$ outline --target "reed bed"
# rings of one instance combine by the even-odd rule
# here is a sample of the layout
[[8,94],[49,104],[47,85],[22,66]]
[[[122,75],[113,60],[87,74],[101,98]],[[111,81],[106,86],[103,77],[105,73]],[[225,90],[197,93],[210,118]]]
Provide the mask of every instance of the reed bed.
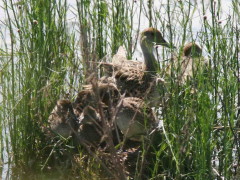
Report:
[[[110,168],[115,168],[124,174],[114,176],[114,170],[107,171],[103,160],[97,159],[98,154],[87,156],[83,147],[79,147],[76,153],[68,140],[51,144],[45,138],[42,128],[47,125],[47,119],[57,100],[63,98],[74,100],[84,84],[88,83],[92,73],[102,75],[97,63],[107,59],[115,53],[120,45],[124,45],[127,49],[129,58],[139,57],[138,39],[139,31],[146,27],[151,26],[158,28],[169,41],[176,46],[177,50],[170,50],[159,48],[157,52],[160,67],[159,76],[166,78],[164,88],[159,87],[159,94],[167,99],[157,111],[158,118],[162,123],[160,137],[156,139],[155,145],[151,147],[143,144],[142,151],[136,163],[138,164],[133,179],[140,179],[147,168],[149,179],[231,179],[239,177],[239,126],[240,88],[239,79],[240,75],[239,58],[239,3],[235,0],[231,1],[231,10],[223,20],[223,5],[221,1],[181,1],[169,0],[156,2],[151,0],[147,1],[139,0],[130,1],[114,0],[74,0],[74,6],[70,6],[68,0],[24,0],[20,1],[4,0],[1,8],[4,12],[5,20],[0,20],[1,27],[0,68],[0,100],[1,160],[9,163],[12,170],[8,175],[10,179],[16,177],[23,179],[27,173],[32,175],[31,178],[40,179],[46,177],[64,176],[68,178],[93,179],[103,178],[106,172],[111,171],[109,176],[126,178],[124,171],[120,171],[120,166]],[[204,55],[208,58],[209,62],[204,71],[193,72],[193,79],[181,86],[177,81],[178,69],[171,68],[171,77],[167,78],[163,70],[174,52],[180,59],[184,43],[197,41],[204,49]],[[73,152],[76,154],[69,164],[75,162],[73,166],[67,166],[68,156],[63,158],[64,164],[49,165],[52,153],[61,151]],[[194,26],[196,18],[200,20],[200,27],[197,31]],[[74,17],[74,24],[67,18],[70,12]],[[150,159],[146,154],[149,147],[153,152]],[[146,159],[151,163],[147,166],[143,163]],[[7,161],[3,151],[7,151]]]

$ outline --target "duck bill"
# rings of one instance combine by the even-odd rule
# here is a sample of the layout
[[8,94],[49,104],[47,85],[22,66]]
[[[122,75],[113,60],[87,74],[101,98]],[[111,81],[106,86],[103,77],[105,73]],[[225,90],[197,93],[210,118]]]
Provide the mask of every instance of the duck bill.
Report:
[[163,39],[162,38],[161,42],[157,42],[156,45],[159,45],[164,46],[170,48],[176,48],[174,45],[169,43]]

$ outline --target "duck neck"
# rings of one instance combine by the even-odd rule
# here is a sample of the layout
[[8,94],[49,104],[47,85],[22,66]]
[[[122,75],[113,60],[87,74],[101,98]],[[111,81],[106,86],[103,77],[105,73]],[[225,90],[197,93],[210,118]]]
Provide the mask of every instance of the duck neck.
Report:
[[143,42],[141,43],[141,47],[144,57],[144,59],[146,67],[146,71],[151,74],[156,74],[157,70],[157,62],[153,53],[153,46],[148,44],[149,43]]

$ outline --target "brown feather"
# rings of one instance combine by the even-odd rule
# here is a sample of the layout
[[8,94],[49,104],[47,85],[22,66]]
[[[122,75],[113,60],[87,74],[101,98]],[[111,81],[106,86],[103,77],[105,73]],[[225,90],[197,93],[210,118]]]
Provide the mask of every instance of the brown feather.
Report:
[[78,121],[73,111],[72,103],[68,100],[58,100],[57,104],[54,108],[48,119],[49,124],[50,122],[50,127],[53,132],[62,136],[66,138],[74,133],[74,131],[77,131],[79,126],[78,123]]
[[147,132],[149,132],[152,126],[156,124],[156,120],[152,110],[151,109],[146,107],[146,105],[143,100],[138,98],[132,97],[127,97],[123,99],[123,100],[121,108],[116,117],[116,122],[119,128],[128,140],[129,139],[136,141],[141,141],[143,136],[143,135],[147,135]]

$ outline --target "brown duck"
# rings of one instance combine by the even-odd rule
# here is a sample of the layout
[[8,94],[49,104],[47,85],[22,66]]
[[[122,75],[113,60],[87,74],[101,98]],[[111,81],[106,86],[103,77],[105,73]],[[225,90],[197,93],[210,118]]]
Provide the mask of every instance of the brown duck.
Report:
[[[104,123],[108,123],[112,121],[112,117],[113,107],[116,107],[120,97],[120,95],[116,86],[116,85],[109,81],[107,82],[100,82],[95,80],[90,84],[84,86],[84,90],[80,91],[74,103],[74,111],[76,115],[80,122],[79,135],[83,138],[90,144],[96,147],[104,141],[104,134],[105,136],[104,127]],[[112,130],[115,131],[114,126],[108,124],[109,127],[112,127]]]
[[50,125],[50,129],[56,134],[61,136],[65,138],[67,138],[77,132],[77,131],[79,127],[78,120],[73,111],[72,103],[68,100],[59,100],[58,99],[57,104],[52,111],[48,119],[48,121]]
[[177,59],[179,59],[178,57],[174,57],[172,62],[171,62],[167,68],[167,74],[169,74],[170,76],[172,69],[170,68],[175,68],[172,70],[176,70],[177,73],[178,71],[178,75],[177,77],[178,81],[182,84],[186,82],[187,80],[188,79],[193,77],[193,72],[195,71],[202,70],[203,65],[208,63],[207,62],[206,59],[205,60],[202,56],[202,49],[198,44],[194,43],[191,42],[186,44],[183,49],[183,54],[184,55],[180,56],[180,60]]
[[118,127],[124,135],[126,139],[128,139],[136,141],[142,141],[144,136],[148,134],[153,128],[157,124],[156,119],[153,113],[152,109],[148,108],[142,99],[134,97],[127,97],[122,100],[122,104],[120,108],[120,109],[116,115],[116,123]]
[[137,97],[143,99],[150,99],[150,101],[155,98],[156,92],[155,94],[155,89],[157,82],[156,74],[158,70],[158,64],[155,58],[153,53],[154,49],[154,45],[160,45],[168,47],[171,47],[171,45],[165,41],[161,33],[157,29],[153,28],[147,28],[141,33],[140,38],[140,43],[141,47],[144,57],[144,63],[142,62],[127,59],[123,47],[120,47],[118,52],[113,58],[111,63],[104,63],[103,66],[106,70],[108,75],[112,75],[116,79],[116,83],[121,93],[128,97]]
[[[141,140],[142,135],[146,135],[149,129],[156,123],[155,118],[151,109],[146,107],[146,105],[142,99],[134,97],[122,97],[119,92],[115,84],[111,83],[105,79],[105,83],[98,81],[97,88],[93,85],[89,85],[85,86],[85,90],[80,91],[74,105],[74,110],[81,123],[80,128],[80,134],[87,138],[85,139],[94,143],[95,145],[100,143],[101,139],[104,134],[103,129],[103,121],[107,121],[114,133],[119,129],[126,138],[137,141]],[[114,125],[115,121],[117,126]]]

